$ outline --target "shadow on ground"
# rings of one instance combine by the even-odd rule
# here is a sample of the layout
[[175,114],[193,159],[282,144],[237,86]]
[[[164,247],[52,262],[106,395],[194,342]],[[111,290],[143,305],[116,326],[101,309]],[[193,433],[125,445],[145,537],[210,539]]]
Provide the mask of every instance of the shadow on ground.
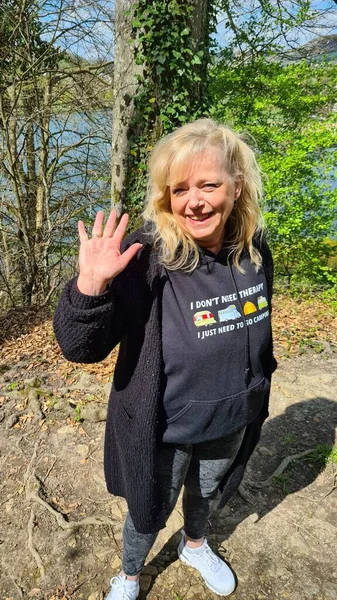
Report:
[[[328,448],[335,444],[335,427],[337,423],[337,403],[323,397],[318,397],[311,399],[297,402],[288,407],[283,414],[267,420],[264,426],[260,442],[250,461],[245,478],[245,486],[250,495],[252,503],[247,503],[237,493],[222,511],[214,511],[211,517],[207,533],[210,537],[210,544],[215,552],[232,535],[238,525],[252,514],[256,514],[256,521],[260,520],[282,502],[287,495],[296,493],[310,485],[325,468]],[[176,560],[176,549],[180,539],[179,529],[168,540],[157,555],[152,558],[148,565],[158,567],[166,560],[166,568]],[[285,457],[303,452],[313,448],[314,453],[290,463],[286,470],[265,488],[254,488],[253,483],[265,481],[275,470]],[[146,599],[157,577],[153,577],[150,589],[139,598]]]

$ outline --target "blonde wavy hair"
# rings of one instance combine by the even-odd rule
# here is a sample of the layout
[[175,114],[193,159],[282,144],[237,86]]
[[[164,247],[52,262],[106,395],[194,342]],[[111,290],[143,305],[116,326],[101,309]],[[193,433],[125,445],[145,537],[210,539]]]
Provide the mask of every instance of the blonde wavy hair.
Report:
[[201,153],[214,148],[218,151],[227,174],[235,181],[241,181],[241,192],[225,225],[225,244],[230,250],[234,266],[241,270],[239,263],[241,254],[245,249],[258,270],[261,265],[261,255],[253,244],[253,237],[262,233],[263,223],[259,203],[262,193],[261,173],[253,151],[244,140],[243,135],[236,133],[228,127],[209,119],[203,118],[185,125],[163,138],[155,145],[149,160],[149,176],[146,206],[143,215],[146,222],[150,224],[155,245],[160,249],[160,262],[170,270],[184,269],[189,272],[197,267],[200,257],[198,245],[192,237],[180,227],[172,213],[170,199],[170,173],[173,168],[181,172],[188,163]]

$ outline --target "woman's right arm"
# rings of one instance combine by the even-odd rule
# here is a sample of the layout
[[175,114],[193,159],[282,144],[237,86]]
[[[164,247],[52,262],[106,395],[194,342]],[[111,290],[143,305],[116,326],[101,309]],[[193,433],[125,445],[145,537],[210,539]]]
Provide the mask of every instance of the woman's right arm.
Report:
[[79,276],[68,283],[62,294],[54,315],[54,329],[57,340],[65,357],[70,361],[88,363],[97,362],[105,358],[122,337],[124,332],[124,317],[120,298],[114,291],[113,279],[123,271],[142,246],[138,243],[132,244],[125,252],[121,253],[121,245],[125,232],[128,219],[127,214],[123,216],[117,228],[115,228],[116,214],[113,210],[108,219],[102,236],[103,220],[103,214],[100,210],[96,217],[93,229],[93,237],[89,239],[82,222],[79,222],[80,252],[79,257]]

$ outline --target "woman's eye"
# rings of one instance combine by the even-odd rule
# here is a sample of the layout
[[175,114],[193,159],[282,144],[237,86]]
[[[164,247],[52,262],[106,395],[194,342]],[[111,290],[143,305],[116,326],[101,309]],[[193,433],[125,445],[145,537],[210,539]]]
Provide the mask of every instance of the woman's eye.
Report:
[[182,188],[176,188],[178,189],[174,189],[173,192],[174,195],[178,195],[184,192],[184,189]]
[[205,183],[203,187],[207,189],[214,189],[218,186],[214,183],[208,182],[210,183]]

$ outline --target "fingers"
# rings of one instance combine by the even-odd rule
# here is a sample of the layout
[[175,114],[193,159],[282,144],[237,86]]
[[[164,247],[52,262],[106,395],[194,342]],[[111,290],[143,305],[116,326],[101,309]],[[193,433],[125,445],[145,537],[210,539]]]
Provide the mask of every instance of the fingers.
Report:
[[95,218],[94,224],[92,230],[92,235],[95,235],[101,237],[102,235],[102,229],[104,217],[104,212],[102,211],[98,211]]
[[105,228],[104,227],[103,237],[112,237],[113,234],[115,229],[116,220],[117,214],[115,209],[113,209],[110,214],[107,220]]
[[81,243],[84,242],[88,240],[88,236],[85,229],[84,223],[81,221],[79,221],[78,224],[78,230],[79,238]]
[[122,241],[124,237],[126,229],[128,222],[128,216],[127,214],[123,214],[116,230],[114,234],[114,240],[119,247],[120,247]]
[[[115,231],[117,216],[116,211],[114,208],[110,214],[104,228],[103,237],[109,238],[114,237],[117,246],[119,247],[124,237],[128,222],[128,215],[124,213]],[[104,211],[98,211],[96,215],[92,229],[92,237],[102,237],[102,232],[104,217]],[[79,237],[81,242],[89,240],[89,237],[82,221],[78,221],[78,227]]]
[[142,247],[142,244],[138,243],[133,243],[120,257],[120,263],[123,269],[126,267],[131,260]]

